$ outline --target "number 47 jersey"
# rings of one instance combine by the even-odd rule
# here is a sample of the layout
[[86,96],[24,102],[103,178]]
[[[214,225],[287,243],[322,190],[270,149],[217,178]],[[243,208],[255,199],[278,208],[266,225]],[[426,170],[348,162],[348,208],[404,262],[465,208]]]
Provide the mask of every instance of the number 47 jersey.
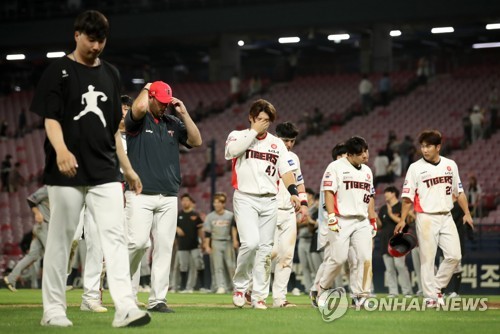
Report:
[[433,213],[445,213],[450,211],[453,207],[452,194],[457,195],[464,191],[461,183],[456,163],[452,160],[444,157],[440,157],[440,161],[436,164],[431,163],[422,158],[409,166],[402,190],[402,197],[410,199],[413,203],[416,212]]
[[354,167],[346,158],[341,158],[329,164],[324,173],[321,186],[321,191],[332,191],[334,194],[334,200],[335,214],[342,217],[355,217],[353,216],[368,218],[368,206],[371,197],[375,192],[373,185],[373,177],[371,169],[367,166],[363,164],[358,168]]
[[297,168],[286,147],[281,139],[269,133],[263,138],[257,139],[255,130],[246,129],[239,131],[232,131],[227,138],[225,150],[225,158],[232,161],[232,184],[234,188],[242,192],[256,195],[273,194],[278,194],[278,183],[280,176]]

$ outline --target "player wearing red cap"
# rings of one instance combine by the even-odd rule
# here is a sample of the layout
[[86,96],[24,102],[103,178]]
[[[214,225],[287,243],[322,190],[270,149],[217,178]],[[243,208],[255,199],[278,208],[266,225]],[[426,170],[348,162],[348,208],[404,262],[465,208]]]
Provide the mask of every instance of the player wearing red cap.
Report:
[[[167,307],[166,298],[169,282],[170,265],[177,224],[178,204],[177,198],[181,180],[179,157],[179,142],[189,148],[200,146],[202,142],[200,133],[181,100],[173,97],[171,87],[163,81],[156,81],[145,86],[133,104],[125,119],[128,155],[131,163],[143,181],[143,190],[140,196],[129,190],[126,191],[126,223],[128,230],[128,236],[131,273],[135,273],[146,250],[149,246],[151,234],[153,241],[151,280],[151,289],[148,302],[148,310],[163,313],[174,312]],[[175,112],[176,116],[165,113],[167,109]]]

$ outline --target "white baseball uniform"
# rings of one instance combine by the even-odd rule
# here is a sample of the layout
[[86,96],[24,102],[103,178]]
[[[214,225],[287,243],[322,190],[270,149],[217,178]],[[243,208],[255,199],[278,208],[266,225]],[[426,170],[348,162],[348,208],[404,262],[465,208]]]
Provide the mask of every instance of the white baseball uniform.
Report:
[[[272,251],[272,257],[275,262],[274,278],[272,290],[274,305],[281,305],[286,299],[287,288],[292,266],[295,246],[297,235],[297,220],[294,208],[291,202],[291,195],[285,187],[283,182],[280,182],[277,198],[278,202],[277,224],[274,235],[274,245]],[[288,152],[295,163],[296,167],[294,172],[296,185],[304,184],[303,176],[300,167],[300,161],[297,155],[292,152]]]
[[[441,156],[440,161],[436,164],[431,163],[422,158],[409,166],[402,192],[402,197],[410,199],[413,203],[416,214],[416,229],[419,246],[419,252],[421,264],[421,278],[424,297],[435,299],[442,288],[446,287],[450,280],[454,270],[461,259],[460,243],[458,233],[450,211],[453,206],[452,194],[459,195],[463,190],[456,162]],[[434,264],[437,247],[443,250],[444,260],[439,267],[438,273],[434,276]]]
[[322,178],[321,191],[330,191],[334,192],[335,210],[340,228],[339,232],[328,231],[328,238],[330,245],[330,256],[324,264],[324,271],[320,281],[320,286],[324,289],[331,288],[336,277],[340,273],[342,265],[348,258],[349,245],[353,246],[357,258],[358,268],[356,278],[351,284],[352,293],[357,296],[368,296],[370,292],[372,273],[372,228],[368,219],[368,205],[372,196],[374,195],[373,178],[372,172],[368,166],[362,164],[359,169],[355,167],[344,157],[329,164]]
[[236,222],[241,241],[241,245],[237,259],[237,266],[233,280],[235,291],[245,293],[248,287],[253,270],[253,287],[252,298],[253,302],[263,301],[267,293],[270,278],[266,271],[266,265],[270,264],[274,232],[276,227],[277,217],[277,202],[278,184],[280,176],[295,169],[295,164],[282,140],[269,133],[262,139],[256,139],[257,133],[253,128],[240,131],[232,131],[227,138],[225,149],[225,158],[232,161],[233,170],[232,183],[235,190],[233,198],[233,205]]

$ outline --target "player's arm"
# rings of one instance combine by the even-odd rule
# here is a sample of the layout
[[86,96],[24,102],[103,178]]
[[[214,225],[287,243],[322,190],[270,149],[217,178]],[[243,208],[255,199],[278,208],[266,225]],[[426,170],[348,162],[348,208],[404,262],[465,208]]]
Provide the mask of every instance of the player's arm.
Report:
[[36,223],[39,224],[43,223],[44,217],[43,219],[43,214],[41,212],[38,208],[38,207],[35,206],[31,208],[32,214],[33,212],[34,218]]
[[247,132],[240,132],[234,131],[229,135],[226,141],[225,150],[225,156],[226,160],[230,160],[238,157],[244,154],[258,134],[256,130],[251,129]]
[[396,226],[394,230],[394,234],[401,233],[402,233],[404,228],[406,225],[406,219],[410,211],[412,205],[412,201],[408,198],[407,197],[403,197],[402,202],[401,216],[399,220],[399,222]]
[[185,232],[178,226],[177,225],[176,232],[177,236],[181,237],[185,237]]
[[201,134],[198,128],[192,119],[187,110],[187,109],[182,101],[174,97],[171,102],[179,118],[184,124],[186,129],[187,135],[187,139],[186,143],[192,147],[199,147],[202,143],[202,139]]
[[299,192],[297,187],[295,183],[295,177],[293,171],[289,171],[284,174],[281,177],[284,183],[285,187],[289,192],[291,196],[291,200],[294,208],[295,208],[295,211],[300,211],[303,217],[307,216],[308,207],[307,206],[307,201],[304,206],[302,202],[302,205],[301,202],[299,198]]
[[371,196],[368,205],[368,216],[370,224],[372,228],[372,237],[375,237],[378,230],[377,223],[377,214],[375,210],[375,203],[374,198],[375,197]]
[[142,184],[140,179],[138,175],[134,170],[132,166],[124,149],[119,129],[115,134],[115,139],[116,151],[118,159],[126,181],[127,181],[130,190],[134,190],[136,194],[140,194],[142,191]]
[[457,201],[464,213],[463,222],[465,224],[469,224],[471,228],[474,228],[473,221],[471,214],[468,207],[468,202],[467,197],[466,197],[464,192],[460,192],[457,198]]
[[134,101],[132,105],[131,112],[132,119],[136,121],[141,120],[146,114],[148,110],[149,106],[148,102],[149,100],[149,89],[151,85],[151,83],[147,83]]
[[62,129],[61,125],[56,119],[45,118],[45,127],[47,136],[56,153],[56,159],[59,171],[65,176],[70,177],[76,176],[78,164],[74,155],[70,152],[65,143]]
[[231,229],[231,234],[233,246],[234,249],[236,250],[240,247],[238,235],[238,231],[234,220],[233,218],[233,221]]
[[211,246],[211,233],[206,231],[205,232],[205,233],[203,241],[203,249],[205,253],[210,254],[211,254],[212,251]]

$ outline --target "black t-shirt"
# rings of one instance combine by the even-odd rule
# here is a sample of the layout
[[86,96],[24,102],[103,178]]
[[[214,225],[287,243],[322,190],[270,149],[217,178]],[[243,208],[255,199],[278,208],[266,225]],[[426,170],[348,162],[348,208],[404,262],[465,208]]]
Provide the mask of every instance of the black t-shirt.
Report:
[[184,231],[185,236],[181,237],[182,236],[177,235],[178,245],[178,250],[190,250],[198,248],[199,243],[198,236],[198,230],[203,227],[203,222],[199,214],[195,211],[185,212],[181,210],[178,214],[177,226]]
[[103,60],[99,66],[89,67],[78,63],[65,56],[53,63],[46,69],[39,82],[31,106],[31,111],[45,118],[57,120],[61,125],[65,143],[69,150],[76,158],[78,165],[76,177],[68,178],[60,173],[56,161],[56,153],[47,137],[45,143],[46,162],[43,183],[50,185],[71,186],[98,185],[119,180],[119,164],[116,153],[115,136],[122,116],[120,94],[120,81],[119,74],[116,68]]
[[175,116],[169,115],[164,115],[157,121],[149,111],[141,120],[136,121],[132,119],[131,110],[126,114],[125,123],[127,134],[127,153],[132,166],[140,177],[143,187],[143,193],[156,194],[162,194],[168,196],[177,196],[181,181],[179,147],[179,143],[191,148],[187,143],[187,131],[183,122]]
[[[379,233],[381,240],[381,248],[382,254],[388,254],[387,248],[388,248],[389,239],[394,235],[394,229],[398,222],[393,221],[388,214],[387,205],[384,205],[379,212],[379,217],[382,223],[382,227]],[[400,216],[402,207],[401,202],[399,202],[392,207],[392,211],[394,215]]]

